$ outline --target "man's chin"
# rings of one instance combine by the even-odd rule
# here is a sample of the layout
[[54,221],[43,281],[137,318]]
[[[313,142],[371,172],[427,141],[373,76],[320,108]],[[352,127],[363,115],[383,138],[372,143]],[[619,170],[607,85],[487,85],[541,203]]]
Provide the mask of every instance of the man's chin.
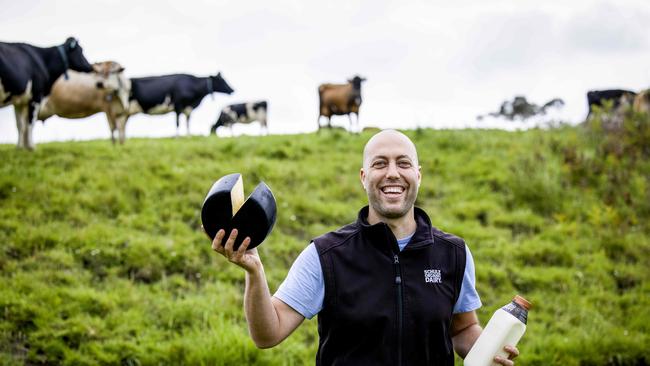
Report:
[[402,217],[409,213],[409,209],[403,207],[395,208],[387,208],[383,207],[378,210],[377,210],[380,215],[386,218],[391,219],[397,219]]

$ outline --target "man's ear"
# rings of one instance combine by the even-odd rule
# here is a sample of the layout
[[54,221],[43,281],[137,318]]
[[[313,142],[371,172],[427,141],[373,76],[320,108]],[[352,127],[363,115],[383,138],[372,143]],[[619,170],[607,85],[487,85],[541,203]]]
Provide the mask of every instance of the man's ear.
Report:
[[365,172],[363,168],[361,168],[360,171],[360,180],[364,189],[365,191],[366,189],[366,187],[364,182],[365,180]]

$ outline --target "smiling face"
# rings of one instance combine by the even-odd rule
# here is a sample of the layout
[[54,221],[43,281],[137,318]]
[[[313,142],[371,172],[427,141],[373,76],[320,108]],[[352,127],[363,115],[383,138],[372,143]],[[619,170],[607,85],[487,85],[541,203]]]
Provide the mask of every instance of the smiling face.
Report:
[[368,197],[369,205],[369,212],[368,223],[373,224],[379,221],[388,221],[403,218],[408,214],[412,214],[414,203],[416,199],[421,178],[416,149],[408,137],[401,133],[393,130],[385,130],[372,137],[368,142],[364,150],[364,156],[363,167],[360,172],[361,181]]

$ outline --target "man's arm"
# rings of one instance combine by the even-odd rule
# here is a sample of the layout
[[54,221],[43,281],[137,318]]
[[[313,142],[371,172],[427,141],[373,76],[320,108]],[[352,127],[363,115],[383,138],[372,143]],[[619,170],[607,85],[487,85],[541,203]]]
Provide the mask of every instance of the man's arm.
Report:
[[[452,341],[454,349],[459,356],[464,359],[469,351],[480,335],[482,331],[475,311],[470,311],[461,313],[453,314],[451,327]],[[506,366],[513,366],[514,362],[511,360],[519,355],[519,350],[515,347],[507,345],[503,349],[510,354],[509,359],[505,359],[501,357],[495,357],[494,361],[499,364]]]
[[224,230],[219,230],[212,243],[212,248],[233,263],[241,267],[246,271],[245,282],[244,305],[245,313],[248,324],[250,335],[257,347],[262,348],[269,348],[278,344],[294,331],[304,320],[303,316],[280,300],[271,296],[262,263],[256,249],[247,250],[250,241],[248,237],[244,240],[238,250],[234,252],[233,247],[238,231],[233,229],[224,246],[222,241],[225,234]]
[[451,328],[452,342],[455,351],[463,360],[471,348],[482,332],[482,329],[479,324],[478,318],[475,311],[466,312],[453,314]]

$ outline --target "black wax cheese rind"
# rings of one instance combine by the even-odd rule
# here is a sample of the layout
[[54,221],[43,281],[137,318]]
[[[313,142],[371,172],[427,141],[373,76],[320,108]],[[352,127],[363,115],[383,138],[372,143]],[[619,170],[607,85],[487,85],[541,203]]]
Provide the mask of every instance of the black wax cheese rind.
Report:
[[232,201],[231,192],[238,182],[241,176],[239,173],[233,173],[225,176],[216,181],[211,188],[206,197],[203,204],[201,215],[202,222],[204,229],[211,239],[214,239],[218,230],[223,228],[228,234],[232,229],[228,226],[232,217]]
[[251,238],[251,242],[247,248],[251,249],[261,244],[266,237],[271,231],[275,223],[277,210],[276,206],[276,202],[270,188],[263,182],[261,182],[235,215],[232,221],[232,227],[237,228],[239,233],[233,248],[238,248],[247,235]]
[[232,194],[244,196],[239,173],[235,173],[223,177],[216,182],[209,192],[204,202],[202,210],[202,222],[206,232],[213,239],[219,229],[224,229],[227,237],[233,228],[238,229],[238,235],[234,247],[235,251],[240,245],[246,237],[251,237],[250,249],[260,245],[273,228],[277,214],[277,208],[275,199],[269,187],[262,181],[238,209],[234,208],[235,212],[233,217],[233,204],[241,200]]

